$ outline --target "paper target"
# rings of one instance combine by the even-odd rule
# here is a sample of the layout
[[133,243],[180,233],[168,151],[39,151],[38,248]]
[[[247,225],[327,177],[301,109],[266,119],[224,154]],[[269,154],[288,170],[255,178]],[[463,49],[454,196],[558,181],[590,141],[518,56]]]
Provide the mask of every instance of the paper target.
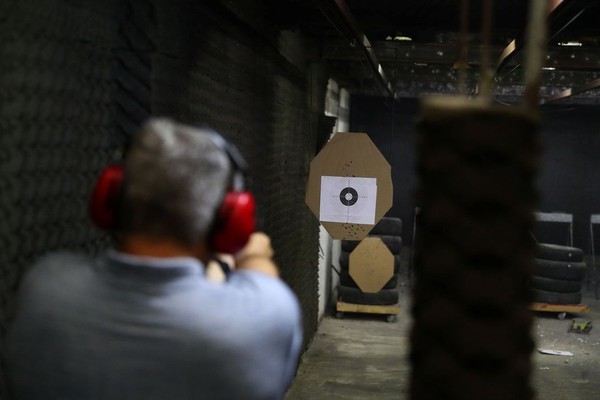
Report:
[[326,176],[322,176],[321,181],[320,204],[320,221],[329,222],[347,223],[368,224],[374,224],[375,218],[377,191],[377,178]]

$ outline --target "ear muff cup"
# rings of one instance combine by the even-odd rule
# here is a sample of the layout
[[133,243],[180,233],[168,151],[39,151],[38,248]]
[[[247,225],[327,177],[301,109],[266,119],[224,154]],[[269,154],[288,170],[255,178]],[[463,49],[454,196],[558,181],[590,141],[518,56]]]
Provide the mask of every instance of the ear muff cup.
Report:
[[122,165],[112,165],[105,168],[101,173],[92,192],[89,204],[89,212],[91,219],[95,225],[104,230],[115,230],[118,224],[117,217],[123,182],[124,172]]
[[213,248],[216,252],[234,254],[243,248],[256,228],[256,221],[255,216],[256,206],[254,198],[250,192],[246,191],[236,192],[232,191],[227,193],[217,214],[217,218],[211,238],[211,243]]

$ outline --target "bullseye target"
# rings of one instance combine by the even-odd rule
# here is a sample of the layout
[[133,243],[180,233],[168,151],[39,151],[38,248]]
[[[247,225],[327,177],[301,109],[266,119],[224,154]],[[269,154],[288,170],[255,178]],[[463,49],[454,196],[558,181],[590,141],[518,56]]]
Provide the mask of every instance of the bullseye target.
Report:
[[311,162],[305,197],[306,204],[332,238],[338,240],[361,240],[367,236],[372,228],[391,208],[393,201],[393,186],[391,176],[391,167],[367,133],[355,132],[336,132],[330,140]]
[[357,190],[351,187],[345,187],[340,193],[339,198],[342,204],[346,206],[352,206],[357,203],[359,196]]
[[376,178],[339,177],[335,176],[321,176],[321,185],[320,220],[330,222],[368,224],[374,224],[377,192]]

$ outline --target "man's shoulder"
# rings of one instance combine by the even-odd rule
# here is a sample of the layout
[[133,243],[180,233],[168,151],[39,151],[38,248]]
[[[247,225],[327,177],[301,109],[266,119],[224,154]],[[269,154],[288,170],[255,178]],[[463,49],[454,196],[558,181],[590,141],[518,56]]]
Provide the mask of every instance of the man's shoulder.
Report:
[[238,286],[250,292],[256,291],[257,292],[266,293],[270,296],[275,296],[280,297],[293,303],[297,301],[296,297],[291,289],[283,280],[269,276],[261,272],[248,270],[236,271],[231,274],[229,282],[232,286]]
[[230,278],[230,284],[235,287],[238,287],[240,299],[245,306],[254,308],[253,314],[253,318],[258,318],[263,317],[267,319],[276,318],[281,322],[281,318],[288,320],[291,323],[296,323],[300,316],[300,308],[298,298],[291,288],[282,280],[268,276],[259,272],[249,271],[241,271],[232,274]]
[[39,258],[37,263],[55,264],[76,263],[86,262],[90,262],[94,259],[92,257],[86,254],[72,251],[65,250],[61,250],[48,253]]
[[83,266],[92,264],[94,259],[87,255],[70,251],[58,251],[49,253],[42,256],[32,265],[31,270],[33,272],[49,272],[54,273],[66,271],[72,269],[79,269]]
[[94,261],[92,257],[83,254],[67,251],[56,251],[58,252],[49,253],[39,258],[27,271],[22,284],[24,287],[31,286],[37,286],[41,284],[58,281],[64,279],[75,279],[83,274],[87,274]]

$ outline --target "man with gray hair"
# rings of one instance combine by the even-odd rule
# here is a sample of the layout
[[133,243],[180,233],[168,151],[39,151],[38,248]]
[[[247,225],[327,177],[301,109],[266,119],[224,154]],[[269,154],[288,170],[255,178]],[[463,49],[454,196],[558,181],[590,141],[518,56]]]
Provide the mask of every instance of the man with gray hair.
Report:
[[206,278],[205,266],[214,254],[211,239],[216,214],[233,178],[232,163],[213,132],[176,123],[167,119],[155,119],[145,124],[135,139],[125,161],[123,186],[120,194],[116,248],[97,258],[65,252],[45,256],[29,271],[20,288],[17,313],[8,333],[8,370],[13,394],[20,399],[282,399],[294,375],[302,340],[300,309],[295,295],[279,278],[269,237],[261,232],[252,234],[246,246],[234,255],[235,267],[225,282],[216,283]]

